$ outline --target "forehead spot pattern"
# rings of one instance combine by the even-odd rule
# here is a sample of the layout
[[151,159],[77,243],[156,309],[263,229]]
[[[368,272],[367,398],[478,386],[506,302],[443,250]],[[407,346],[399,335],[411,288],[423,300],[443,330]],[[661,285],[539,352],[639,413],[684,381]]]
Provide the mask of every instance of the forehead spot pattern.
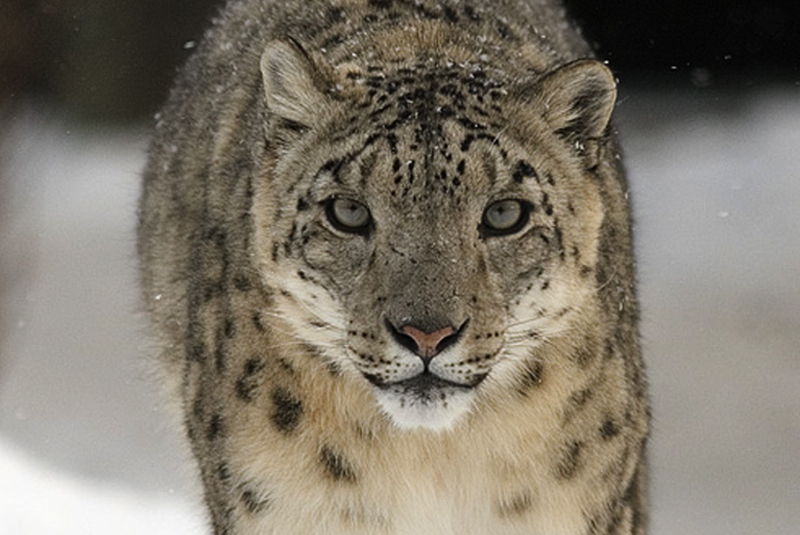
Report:
[[[419,63],[413,68],[402,67],[390,72],[384,71],[382,67],[368,66],[362,82],[368,87],[371,100],[371,110],[368,114],[371,132],[362,147],[373,145],[381,140],[386,143],[391,154],[391,196],[396,199],[409,199],[416,202],[423,190],[426,195],[435,191],[459,201],[456,191],[463,187],[466,164],[458,152],[465,153],[473,149],[476,143],[497,146],[499,133],[503,130],[497,106],[484,106],[485,101],[493,100],[504,91],[504,83],[492,79],[481,67],[465,65],[434,65]],[[335,175],[342,167],[340,158],[339,165],[329,162],[326,167]],[[345,164],[359,153],[355,153],[344,159]],[[371,165],[361,165],[362,175]]]

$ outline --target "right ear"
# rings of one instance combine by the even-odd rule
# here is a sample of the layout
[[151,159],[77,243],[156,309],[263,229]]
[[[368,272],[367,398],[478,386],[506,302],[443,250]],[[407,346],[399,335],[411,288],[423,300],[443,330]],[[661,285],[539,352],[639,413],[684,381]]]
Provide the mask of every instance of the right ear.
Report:
[[299,43],[290,38],[273,40],[268,43],[262,55],[260,64],[266,100],[267,108],[272,116],[282,120],[283,124],[294,130],[308,129],[316,123],[320,110],[327,105],[329,99],[323,88],[322,77],[318,68]]

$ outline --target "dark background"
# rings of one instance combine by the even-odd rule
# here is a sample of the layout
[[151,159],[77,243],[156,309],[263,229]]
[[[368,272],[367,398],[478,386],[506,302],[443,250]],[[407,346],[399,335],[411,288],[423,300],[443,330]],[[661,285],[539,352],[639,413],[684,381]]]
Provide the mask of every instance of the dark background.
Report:
[[[222,0],[0,0],[0,102],[16,102],[32,96],[51,102],[82,120],[116,122],[141,119],[155,111],[163,100],[176,68],[191,51],[185,45],[200,38],[207,20],[218,8]],[[736,85],[747,87],[800,79],[800,3],[795,0],[677,0],[666,2],[644,2],[640,0],[567,0],[567,5],[601,56],[608,59],[623,83],[689,84],[698,89]]]

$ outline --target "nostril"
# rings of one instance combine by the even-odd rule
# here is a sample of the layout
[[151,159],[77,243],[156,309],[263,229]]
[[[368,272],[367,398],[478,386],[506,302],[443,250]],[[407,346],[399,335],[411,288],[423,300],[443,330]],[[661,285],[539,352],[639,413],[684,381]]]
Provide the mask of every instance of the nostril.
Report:
[[436,352],[437,354],[443,351],[447,348],[455,344],[460,338],[460,336],[469,321],[465,321],[461,326],[456,329],[451,329],[452,333],[441,339],[436,347]]
[[415,353],[417,352],[417,344],[415,340],[410,336],[402,332],[396,328],[394,326],[387,318],[385,321],[385,326],[392,336],[397,343]]

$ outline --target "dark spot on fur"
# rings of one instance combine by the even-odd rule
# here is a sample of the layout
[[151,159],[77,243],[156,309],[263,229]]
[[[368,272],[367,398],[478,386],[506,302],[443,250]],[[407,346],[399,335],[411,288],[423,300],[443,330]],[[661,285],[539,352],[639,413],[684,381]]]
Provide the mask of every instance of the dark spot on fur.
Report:
[[333,378],[340,378],[343,374],[341,367],[335,362],[331,361],[325,361],[325,368],[329,375]]
[[214,352],[214,363],[217,368],[217,372],[221,373],[225,371],[227,358],[227,353],[225,350],[225,345],[222,340],[217,340],[217,346]]
[[548,290],[550,286],[550,281],[548,280],[544,280],[546,281],[543,281],[540,287],[541,290],[544,291]]
[[463,140],[461,144],[460,149],[463,153],[469,151],[471,145],[475,138],[472,134],[467,134]]
[[524,492],[513,496],[509,499],[501,499],[498,504],[498,511],[500,516],[506,518],[516,517],[522,515],[531,510],[533,503],[532,495],[528,492]]
[[224,436],[224,427],[222,417],[218,414],[214,414],[209,423],[207,433],[207,438],[210,442],[215,440]]
[[256,514],[261,513],[269,509],[272,504],[271,498],[269,494],[263,491],[256,490],[256,486],[249,484],[241,485],[241,491],[240,500],[247,511],[251,514]]
[[330,159],[319,169],[324,172],[329,172],[336,175],[343,164],[343,161],[338,159]]
[[563,245],[563,232],[556,219],[554,222],[554,232],[558,249],[559,251],[559,255],[562,261],[566,259],[566,253],[565,249]]
[[259,358],[251,358],[246,362],[241,375],[235,385],[235,390],[237,397],[243,401],[248,402],[252,402],[254,398],[254,393],[259,384],[258,377],[264,369],[264,362]]
[[371,428],[367,424],[363,424],[357,421],[354,426],[355,432],[360,439],[369,442],[373,442],[376,438],[375,434]]
[[452,117],[455,113],[453,109],[449,106],[446,105],[436,109],[439,116],[443,119],[448,119]]
[[327,10],[326,17],[328,24],[336,24],[345,14],[345,10],[341,8],[336,7],[332,7]]
[[456,12],[453,8],[449,6],[445,6],[444,9],[444,13],[445,17],[449,22],[453,23],[457,23],[458,21],[458,16]]
[[481,18],[479,14],[475,12],[474,6],[469,5],[464,5],[464,12],[469,19],[474,22],[480,22]]
[[605,420],[600,428],[600,435],[603,440],[609,440],[618,435],[620,431],[619,427],[609,415]]
[[387,142],[389,143],[391,154],[396,155],[398,151],[398,137],[393,133],[391,133],[386,136]]
[[485,126],[475,122],[470,119],[466,117],[459,118],[459,123],[465,128],[469,130],[485,130],[486,128]]
[[574,477],[578,470],[580,453],[584,443],[574,440],[565,444],[561,452],[555,468],[556,477],[563,480],[568,480]]
[[247,276],[243,275],[238,275],[233,278],[234,286],[238,291],[245,292],[250,291],[252,287],[251,281]]
[[224,336],[229,339],[235,337],[236,333],[236,327],[234,321],[231,319],[226,319],[224,326]]
[[217,476],[220,482],[226,485],[229,484],[231,478],[229,466],[224,462],[220,462],[217,467]]
[[554,214],[554,208],[552,204],[550,202],[549,197],[547,193],[544,193],[543,196],[542,201],[542,205],[546,215],[551,216]]
[[291,363],[284,358],[280,357],[276,360],[281,369],[285,371],[288,375],[294,375],[296,372],[294,368]]
[[206,355],[205,345],[202,341],[194,340],[189,345],[187,352],[187,359],[193,362],[204,363]]
[[497,21],[496,25],[498,32],[502,39],[507,40],[513,37],[513,35],[508,25],[501,21]]
[[321,462],[327,473],[336,481],[341,481],[351,483],[356,482],[356,476],[352,467],[342,456],[326,446],[321,449],[320,456]]
[[373,133],[365,140],[364,145],[365,148],[370,146],[375,143],[378,139],[380,139],[381,135],[377,133]]
[[273,409],[271,420],[278,430],[284,433],[289,433],[297,427],[303,413],[303,406],[301,401],[284,388],[279,387],[274,390],[272,395]]
[[260,332],[266,332],[266,326],[264,325],[262,316],[260,312],[257,311],[252,314],[252,322],[256,329]]
[[614,346],[613,341],[609,339],[610,340],[606,340],[604,351],[604,360],[611,360],[616,357],[616,349]]
[[224,289],[220,283],[216,281],[207,281],[204,292],[204,301],[208,302],[214,299],[215,297],[224,293]]
[[226,239],[226,233],[219,225],[214,225],[206,230],[203,236],[203,240],[211,242],[217,247],[223,247]]
[[532,177],[536,177],[536,173],[534,169],[530,164],[530,163],[524,160],[519,160],[516,164],[512,173],[512,177],[515,183],[519,184],[523,182],[525,178]]
[[602,520],[603,515],[595,515],[587,520],[587,528],[586,535],[600,535],[601,532]]
[[[385,380],[381,375],[377,374],[366,374],[366,373],[362,375],[372,384],[379,387],[385,385]],[[374,358],[370,357],[374,362]]]

